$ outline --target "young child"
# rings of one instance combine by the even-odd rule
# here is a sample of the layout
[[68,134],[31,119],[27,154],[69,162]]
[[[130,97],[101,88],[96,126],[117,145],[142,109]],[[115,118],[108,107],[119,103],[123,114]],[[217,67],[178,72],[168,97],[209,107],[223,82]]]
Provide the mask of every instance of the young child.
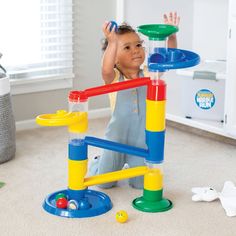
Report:
[[[139,67],[144,63],[145,57],[145,51],[142,45],[142,42],[139,36],[131,26],[124,24],[120,25],[116,30],[109,21],[103,24],[103,32],[106,38],[103,46],[104,54],[102,62],[102,76],[105,84],[109,84],[146,76],[148,76],[146,68],[143,70]],[[116,142],[146,149],[145,138],[145,123],[146,109],[145,105],[146,97],[146,86],[132,89],[124,90],[110,94],[110,100],[112,111],[112,116],[107,128],[105,135],[105,139]],[[121,170],[127,163],[129,167],[144,166],[144,158],[139,157],[107,150],[104,150],[102,156],[94,159],[90,167],[90,174],[93,175]],[[170,24],[178,26],[180,18],[174,13],[170,12],[168,17],[165,13],[164,16],[164,21],[166,24]],[[134,188],[143,188],[143,176],[129,179],[130,186]],[[175,33],[168,38],[168,47],[173,48],[177,47],[177,41]],[[115,186],[117,182],[113,182],[101,185],[99,187],[108,188]]]

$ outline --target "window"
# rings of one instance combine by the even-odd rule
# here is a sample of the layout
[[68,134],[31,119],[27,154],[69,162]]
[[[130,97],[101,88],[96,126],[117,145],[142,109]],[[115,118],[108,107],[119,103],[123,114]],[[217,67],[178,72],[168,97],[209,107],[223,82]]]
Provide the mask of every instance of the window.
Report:
[[72,41],[72,0],[23,0],[19,1],[15,0],[1,0],[0,17],[0,51],[3,55],[1,63],[6,69],[9,75],[10,81],[27,81],[32,81],[38,81],[41,79],[47,80],[73,78],[73,68],[72,64],[73,60]]

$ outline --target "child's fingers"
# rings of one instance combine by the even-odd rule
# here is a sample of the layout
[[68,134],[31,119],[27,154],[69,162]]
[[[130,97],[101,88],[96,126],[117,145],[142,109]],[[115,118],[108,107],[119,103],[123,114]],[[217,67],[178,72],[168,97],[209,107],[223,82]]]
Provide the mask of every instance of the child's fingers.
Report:
[[177,23],[177,12],[174,12],[173,17],[173,24],[176,25]]
[[103,25],[102,29],[105,36],[106,37],[108,37],[110,33],[110,27],[111,23],[109,22],[105,22]]
[[106,23],[105,21],[102,27],[103,31],[107,31],[105,30],[110,29],[108,27],[110,26],[111,22],[106,21]]
[[177,14],[177,12],[170,12],[169,15],[165,14],[163,15],[164,21],[165,24],[169,24],[171,25],[178,26],[180,21],[180,18]]
[[102,26],[102,30],[104,34],[106,30],[106,25],[105,22]]
[[177,14],[177,12],[174,12],[173,23],[173,25],[178,26],[180,21],[180,18]]
[[171,12],[170,11],[169,16],[170,22],[173,23],[173,13]]
[[112,28],[110,31],[110,32],[115,33],[116,31],[116,26],[114,24]]
[[167,24],[168,22],[168,18],[166,14],[163,15],[164,21],[164,23]]

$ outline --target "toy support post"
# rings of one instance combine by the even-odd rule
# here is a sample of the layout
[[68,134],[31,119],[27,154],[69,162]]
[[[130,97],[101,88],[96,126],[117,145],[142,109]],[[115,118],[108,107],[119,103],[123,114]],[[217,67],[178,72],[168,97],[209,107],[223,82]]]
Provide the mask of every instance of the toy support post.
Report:
[[133,202],[133,207],[141,211],[150,212],[159,212],[166,211],[172,208],[172,203],[170,200],[162,198],[163,188],[163,178],[162,163],[164,159],[164,151],[165,129],[165,117],[166,95],[166,85],[164,81],[159,79],[160,80],[151,80],[148,86],[147,98],[146,103],[146,143],[148,147],[149,153],[148,157],[145,160],[149,170],[144,176],[144,185],[143,196],[135,199]]
[[167,70],[190,67],[198,64],[200,60],[199,56],[195,53],[178,49],[167,48],[167,38],[172,34],[178,32],[178,27],[171,25],[163,25],[161,24],[157,25],[152,24],[148,25],[142,25],[138,27],[138,32],[139,32],[148,37],[149,48],[148,57],[148,70],[151,76],[151,83],[148,87],[148,90],[146,104],[146,143],[148,148],[149,154],[146,160],[146,165],[150,168],[149,172],[144,175],[144,185],[143,196],[138,198],[133,201],[133,206],[139,210],[149,212],[159,212],[166,211],[172,208],[172,203],[170,200],[162,198],[163,190],[163,178],[162,163],[164,159],[165,124],[166,90],[166,85],[164,81],[160,79],[160,72],[163,72]]

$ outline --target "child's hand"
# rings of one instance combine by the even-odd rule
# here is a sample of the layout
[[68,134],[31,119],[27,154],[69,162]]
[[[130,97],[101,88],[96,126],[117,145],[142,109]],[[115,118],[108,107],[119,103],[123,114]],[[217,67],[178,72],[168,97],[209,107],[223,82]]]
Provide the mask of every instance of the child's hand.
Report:
[[[170,11],[169,16],[166,14],[163,15],[165,25],[166,24],[172,25],[178,27],[180,21],[180,17],[178,16],[176,12],[171,12]],[[171,48],[177,48],[177,37],[175,33],[171,35],[168,38],[168,47]]]
[[167,24],[171,25],[176,26],[178,27],[180,20],[180,18],[177,14],[177,12],[171,12],[170,11],[169,16],[166,14],[163,15],[165,25],[166,24]]
[[108,42],[108,43],[117,42],[117,36],[115,31],[116,31],[115,25],[112,29],[113,30],[110,30],[112,23],[110,22],[105,22],[102,27],[103,32]]

